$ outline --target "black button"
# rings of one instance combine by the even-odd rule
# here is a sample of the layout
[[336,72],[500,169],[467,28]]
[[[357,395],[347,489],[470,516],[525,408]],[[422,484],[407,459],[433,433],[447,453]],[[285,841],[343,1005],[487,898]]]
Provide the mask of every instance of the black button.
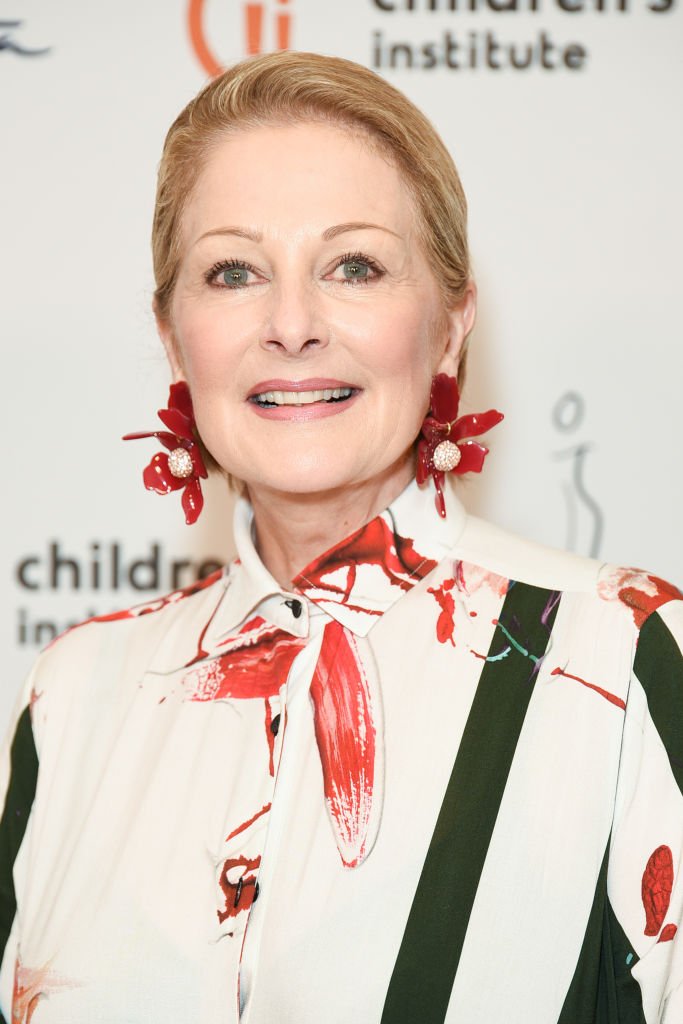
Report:
[[277,736],[279,729],[281,716],[278,713],[272,720],[270,724],[270,728],[273,735]]
[[289,599],[284,602],[291,610],[294,617],[298,619],[301,615],[303,610],[303,606],[301,601],[297,599]]
[[238,908],[240,900],[242,895],[243,889],[243,878],[241,877],[238,882],[236,888],[234,900],[234,908]]

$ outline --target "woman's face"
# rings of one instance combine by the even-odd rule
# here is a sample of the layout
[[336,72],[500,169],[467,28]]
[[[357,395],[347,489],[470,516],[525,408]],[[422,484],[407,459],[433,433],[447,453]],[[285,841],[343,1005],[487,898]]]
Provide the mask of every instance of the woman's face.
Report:
[[304,494],[360,484],[381,477],[403,487],[411,468],[411,449],[428,406],[431,377],[438,371],[455,372],[460,346],[474,316],[473,288],[459,308],[446,315],[439,288],[419,244],[412,200],[398,172],[359,136],[341,127],[309,123],[245,130],[223,140],[210,155],[184,213],[182,255],[169,323],[159,324],[177,377],[188,380],[200,435],[221,467],[254,488]]

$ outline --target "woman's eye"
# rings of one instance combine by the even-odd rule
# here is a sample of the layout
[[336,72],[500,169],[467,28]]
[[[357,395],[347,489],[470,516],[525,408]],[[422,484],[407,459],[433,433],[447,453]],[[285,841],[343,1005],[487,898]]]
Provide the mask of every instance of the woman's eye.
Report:
[[234,267],[225,270],[220,273],[219,278],[220,283],[229,286],[241,286],[248,283],[249,272],[246,267]]
[[236,261],[229,261],[215,264],[206,276],[207,282],[216,287],[234,289],[241,288],[253,283],[251,279],[254,273],[249,264]]
[[345,284],[363,284],[368,283],[375,278],[382,276],[380,269],[373,261],[360,255],[347,255],[341,258],[334,271],[335,278]]
[[365,280],[369,276],[370,270],[369,265],[361,261],[355,260],[349,261],[342,264],[344,276],[347,280]]

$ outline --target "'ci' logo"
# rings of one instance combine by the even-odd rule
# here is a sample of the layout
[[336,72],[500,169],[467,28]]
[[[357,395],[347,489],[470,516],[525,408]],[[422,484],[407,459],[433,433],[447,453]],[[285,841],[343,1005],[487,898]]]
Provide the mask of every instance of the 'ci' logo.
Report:
[[[242,8],[244,39],[243,51],[248,55],[255,55],[268,50],[284,50],[291,47],[291,8],[294,0],[276,0],[270,3],[266,2],[242,2]],[[214,53],[206,37],[204,29],[204,11],[207,0],[189,0],[188,15],[188,27],[191,44],[198,59],[205,70],[212,76],[220,75],[224,68]]]

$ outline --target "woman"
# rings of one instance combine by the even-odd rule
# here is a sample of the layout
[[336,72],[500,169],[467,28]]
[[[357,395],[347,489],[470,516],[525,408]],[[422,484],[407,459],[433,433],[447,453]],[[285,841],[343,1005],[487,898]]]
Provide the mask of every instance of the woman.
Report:
[[188,521],[201,512],[201,481],[209,462],[244,484],[234,521],[238,560],[202,585],[74,629],[43,654],[22,695],[6,765],[6,802],[1,827],[3,953],[0,1004],[7,1020],[42,1022],[212,1022],[552,1024],[683,1020],[680,859],[683,848],[683,741],[676,701],[683,687],[681,594],[656,578],[540,548],[467,516],[446,475],[481,466],[486,451],[472,439],[501,419],[496,412],[458,419],[456,384],[476,310],[465,233],[465,202],[454,166],[432,127],[407,99],[368,70],[335,58],[288,52],[245,61],[209,85],[170,127],[161,164],[154,226],[155,312],[175,380],[145,484],[163,493],[179,490]]

